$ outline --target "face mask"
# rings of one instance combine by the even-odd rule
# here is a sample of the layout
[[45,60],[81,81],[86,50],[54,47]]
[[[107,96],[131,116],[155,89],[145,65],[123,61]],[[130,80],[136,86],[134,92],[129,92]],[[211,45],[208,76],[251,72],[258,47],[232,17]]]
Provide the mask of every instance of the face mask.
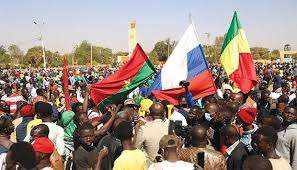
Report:
[[205,113],[205,118],[207,121],[211,121],[212,117],[211,117],[210,113]]

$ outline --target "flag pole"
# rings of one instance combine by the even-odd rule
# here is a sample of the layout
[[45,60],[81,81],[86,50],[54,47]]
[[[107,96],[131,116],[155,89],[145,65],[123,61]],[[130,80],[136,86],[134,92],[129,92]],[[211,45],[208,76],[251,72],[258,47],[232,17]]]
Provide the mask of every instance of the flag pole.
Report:
[[190,12],[188,17],[189,17],[190,26],[191,24],[193,28],[196,36],[197,40],[199,40],[198,33],[197,33],[195,24],[191,13]]
[[63,73],[63,89],[65,101],[65,106],[66,110],[70,110],[71,109],[70,104],[70,98],[68,84],[69,79],[68,76],[68,65],[66,55],[64,57]]

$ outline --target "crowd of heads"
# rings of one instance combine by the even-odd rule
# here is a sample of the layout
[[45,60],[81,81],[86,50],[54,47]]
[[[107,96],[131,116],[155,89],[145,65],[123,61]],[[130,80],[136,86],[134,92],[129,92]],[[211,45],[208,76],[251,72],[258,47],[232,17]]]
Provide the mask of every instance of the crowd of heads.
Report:
[[96,83],[113,73],[117,69],[104,67],[94,68],[71,68],[69,74],[70,109],[66,109],[62,80],[62,69],[2,69],[0,75],[0,167],[7,169],[95,169],[148,169],[152,170],[160,168],[169,169],[173,167],[183,169],[224,169],[265,170],[283,168],[297,168],[297,142],[297,114],[296,105],[297,69],[295,62],[283,64],[276,63],[268,64],[255,63],[258,80],[257,86],[247,94],[240,92],[233,83],[224,73],[222,67],[215,65],[210,66],[218,93],[198,99],[191,98],[187,90],[184,95],[179,96],[179,103],[174,105],[165,100],[159,100],[153,96],[144,96],[141,92],[148,88],[149,83],[141,86],[135,91],[127,96],[126,100],[103,106],[95,103],[90,96],[90,84]]

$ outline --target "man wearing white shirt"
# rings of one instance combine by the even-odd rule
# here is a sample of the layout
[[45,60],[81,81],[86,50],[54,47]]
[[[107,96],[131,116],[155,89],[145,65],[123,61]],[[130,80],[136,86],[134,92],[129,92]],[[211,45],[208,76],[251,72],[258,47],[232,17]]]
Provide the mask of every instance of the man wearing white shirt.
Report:
[[165,160],[161,162],[150,165],[148,170],[192,170],[194,169],[194,165],[191,163],[185,162],[178,159],[177,149],[180,143],[180,141],[176,136],[172,135],[166,135],[162,137],[160,141],[159,146],[162,155]]

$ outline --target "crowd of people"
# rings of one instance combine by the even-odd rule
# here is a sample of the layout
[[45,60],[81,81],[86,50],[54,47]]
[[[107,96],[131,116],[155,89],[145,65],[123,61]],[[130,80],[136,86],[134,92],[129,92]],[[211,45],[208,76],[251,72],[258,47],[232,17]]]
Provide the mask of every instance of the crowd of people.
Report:
[[269,64],[256,63],[256,70],[258,78],[258,85],[247,94],[240,92],[228,78],[219,65],[210,65],[218,93],[195,100],[190,97],[188,90],[184,95],[179,96],[180,101],[178,105],[173,105],[166,101],[161,101],[152,96],[146,96],[144,92],[149,87],[149,82],[130,94],[125,101],[106,106],[103,110],[99,110],[90,97],[90,85],[99,81],[113,73],[117,69],[108,67],[92,68],[71,68],[69,72],[69,88],[71,109],[66,109],[62,81],[63,69],[0,69],[0,169],[26,169],[49,170],[53,169],[100,170],[191,170],[195,169],[216,170],[297,170],[297,106],[296,101],[297,73],[297,66],[295,62],[282,64],[275,63]]

